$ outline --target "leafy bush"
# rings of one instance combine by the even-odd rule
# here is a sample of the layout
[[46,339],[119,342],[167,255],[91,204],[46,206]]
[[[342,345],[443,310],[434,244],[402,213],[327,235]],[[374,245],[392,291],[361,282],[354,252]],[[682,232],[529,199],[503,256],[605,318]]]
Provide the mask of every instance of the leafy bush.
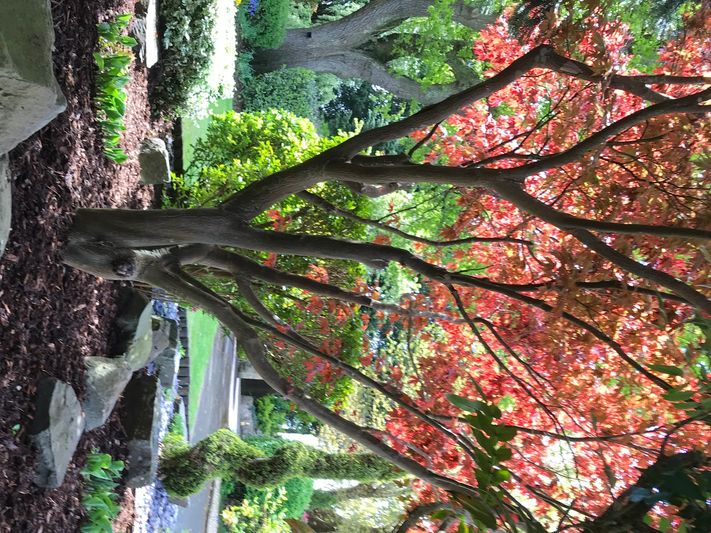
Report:
[[161,21],[163,29],[163,44],[162,57],[158,67],[158,78],[152,92],[151,98],[156,114],[169,116],[185,109],[192,92],[204,84],[213,51],[212,32],[215,23],[214,0],[161,0]]
[[245,0],[240,6],[238,13],[238,19],[240,26],[242,38],[248,46],[254,49],[261,48],[278,48],[284,40],[290,6],[289,0]]
[[181,436],[185,436],[187,433],[183,417],[176,413],[172,418],[169,425],[168,430],[171,433]]
[[313,416],[298,408],[289,401],[282,398],[276,395],[268,395],[258,399],[256,403],[256,411],[257,423],[260,430],[264,435],[274,435],[285,426],[289,432],[293,432],[307,434],[313,434],[321,423]]
[[283,504],[287,497],[284,488],[265,490],[263,496],[257,499],[245,498],[239,506],[232,506],[223,510],[221,514],[223,522],[229,533],[288,533],[292,530],[284,520],[286,516],[283,510]]
[[266,435],[272,435],[276,433],[283,427],[286,422],[286,411],[280,408],[280,404],[279,400],[284,401],[272,395],[257,398],[256,405],[256,410],[257,424],[260,431]]
[[125,14],[116,17],[115,22],[103,22],[96,25],[99,36],[98,46],[99,50],[93,54],[95,63],[98,68],[96,98],[98,121],[101,126],[103,134],[104,153],[108,158],[117,163],[124,163],[128,157],[119,146],[120,140],[120,132],[125,130],[124,117],[127,94],[124,88],[129,79],[127,72],[132,59],[131,52],[126,48],[137,45],[136,39],[122,34],[126,29],[131,18],[131,14]]
[[179,205],[191,207],[203,207],[214,206],[231,193],[260,178],[296,164],[341,141],[343,137],[324,139],[319,137],[313,124],[307,120],[284,111],[271,109],[252,113],[228,113],[213,116],[204,136],[195,144],[192,163],[186,170],[185,175],[175,182]]
[[[286,496],[281,509],[284,513],[284,518],[289,518],[300,519],[309,507],[313,490],[313,479],[304,477],[296,477],[288,480],[282,486],[271,489],[260,489],[252,487],[247,487],[245,493],[245,498],[254,501],[262,501],[266,493],[283,488]],[[270,456],[288,440],[276,437],[249,437],[246,441]]]
[[[370,130],[396,121],[419,110],[419,105],[413,101],[408,102],[380,88],[360,80],[348,80],[340,83],[335,91],[335,97],[329,102],[321,106],[320,113],[326,130],[332,134],[342,131],[352,131],[357,123],[362,123],[363,130]],[[396,154],[406,152],[405,144],[412,143],[411,139],[405,138],[378,144],[373,149],[390,154]]]
[[125,464],[121,461],[114,461],[110,455],[106,454],[93,453],[88,456],[86,466],[80,471],[84,481],[82,504],[88,516],[80,529],[82,533],[112,533],[112,520],[119,514],[119,507],[117,503],[118,496],[114,491],[117,486],[116,482],[121,476]]
[[[303,28],[311,26],[312,18],[315,6],[308,1],[300,1],[296,0],[291,2],[287,20],[286,28]],[[318,0],[315,4],[318,5]]]
[[339,82],[337,77],[326,74],[318,74],[310,70],[298,68],[280,70],[263,74],[256,76],[247,82],[242,93],[244,107],[245,111],[256,111],[266,109],[280,109],[288,111],[298,116],[308,118],[316,123],[319,119],[319,108],[335,98],[335,90]]
[[[229,113],[214,116],[203,138],[195,144],[192,162],[183,177],[176,177],[173,182],[176,194],[174,205],[192,207],[217,205],[230,195],[262,177],[294,165],[343,141],[346,135],[325,138],[319,137],[313,124],[288,112],[273,109],[252,113]],[[302,231],[316,235],[337,234],[356,239],[365,237],[365,229],[361,224],[344,218],[332,216],[297,197],[290,196],[278,204],[278,210],[260,215],[254,222],[266,228],[275,223],[273,216],[276,212],[289,227],[282,225],[279,230]],[[278,367],[281,373],[308,387],[309,394],[331,405],[342,405],[350,391],[350,378],[339,374],[328,375],[328,368],[303,352],[297,352]],[[332,310],[327,318],[330,327],[340,329],[339,345],[332,348],[343,360],[353,364],[358,361],[362,344],[362,322],[360,314],[339,307]],[[317,315],[297,306],[292,297],[273,294],[266,288],[258,288],[260,297],[265,298],[273,312],[294,324],[300,324],[303,333],[311,338],[323,338],[324,322]],[[317,186],[312,189],[329,202],[366,216],[368,201],[338,183]],[[334,282],[348,286],[364,276],[364,269],[347,261],[329,261],[329,275]],[[237,305],[248,308],[231,279],[212,277],[207,273],[203,279],[210,287],[223,293]],[[317,259],[293,256],[279,257],[278,268],[297,273],[305,273],[321,264]],[[265,260],[264,254],[247,253],[253,260]],[[295,288],[293,296],[301,297]]]

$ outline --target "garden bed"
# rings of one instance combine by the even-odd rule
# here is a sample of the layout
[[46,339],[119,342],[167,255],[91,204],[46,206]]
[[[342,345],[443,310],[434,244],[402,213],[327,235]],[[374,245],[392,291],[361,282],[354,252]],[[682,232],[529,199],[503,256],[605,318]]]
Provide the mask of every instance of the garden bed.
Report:
[[75,210],[80,207],[147,207],[153,199],[153,189],[139,185],[137,155],[142,138],[165,133],[171,125],[151,119],[147,98],[148,83],[145,68],[131,64],[125,120],[126,130],[121,143],[130,160],[121,167],[107,160],[103,153],[101,133],[98,126],[93,103],[96,72],[92,55],[97,39],[96,23],[134,10],[134,0],[65,0],[51,3],[56,36],[54,60],[56,76],[68,102],[66,111],[48,126],[13,150],[9,157],[14,178],[12,232],[4,255],[0,260],[0,482],[0,531],[66,532],[77,530],[82,517],[80,469],[92,447],[122,459],[125,455],[123,431],[115,413],[104,426],[84,435],[61,489],[43,490],[32,483],[36,455],[25,430],[32,418],[36,384],[43,376],[53,376],[70,383],[82,398],[85,356],[107,354],[110,348],[109,329],[116,312],[115,295],[117,286],[63,266],[60,256]]

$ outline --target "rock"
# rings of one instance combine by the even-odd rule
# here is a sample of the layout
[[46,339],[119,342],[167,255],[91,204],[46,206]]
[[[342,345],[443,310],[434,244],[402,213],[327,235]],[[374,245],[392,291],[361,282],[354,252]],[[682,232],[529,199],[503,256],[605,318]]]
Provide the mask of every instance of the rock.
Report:
[[[146,312],[146,308],[150,307],[151,303],[150,299],[140,292],[130,287],[123,287],[119,290],[118,301],[118,311],[116,320],[113,326],[117,329],[117,334],[121,337],[132,334],[137,328],[139,322]],[[119,346],[119,354],[125,352],[128,346],[128,341],[124,339],[126,344]]]
[[7,243],[11,226],[11,188],[9,168],[7,157],[3,156],[0,159],[0,257],[3,253]]
[[178,371],[180,363],[181,355],[178,349],[173,347],[169,347],[159,354],[154,362],[156,367],[156,374],[160,382],[162,387],[173,389],[175,383],[177,379]]
[[145,184],[160,184],[170,181],[170,174],[169,155],[164,141],[158,138],[151,138],[143,140],[139,155],[140,173],[141,181]]
[[152,321],[153,334],[152,341],[152,351],[154,355],[151,357],[154,359],[168,348],[177,349],[179,327],[177,321],[161,317],[153,316]]
[[118,340],[115,347],[117,353],[123,353],[127,363],[133,371],[139,370],[151,362],[153,357],[157,356],[159,352],[154,353],[153,346],[154,333],[153,328],[152,305],[150,300],[137,291],[129,289],[122,292],[120,296],[119,313],[115,323]]
[[131,29],[131,33],[138,42],[137,52],[140,60],[148,68],[150,68],[159,61],[159,47],[158,28],[157,24],[158,16],[157,0],[140,0],[136,5],[134,22]]
[[7,152],[51,121],[66,108],[66,100],[57,83],[53,73],[52,52],[54,41],[54,33],[49,0],[1,0],[0,5],[0,154]]
[[151,362],[154,356],[158,356],[158,352],[154,354],[153,347],[153,330],[152,309],[149,305],[141,317],[135,330],[129,340],[125,356],[127,362],[133,371],[143,368]]
[[44,378],[37,386],[37,407],[29,432],[38,451],[38,461],[35,482],[39,486],[49,488],[58,488],[63,482],[67,468],[73,456],[84,428],[85,420],[81,406],[74,391],[70,385],[54,378]]
[[90,430],[103,425],[111,413],[117,401],[131,378],[133,371],[125,358],[87,357],[85,363],[87,370],[85,379],[86,393],[84,408],[86,415],[86,429]]
[[144,486],[151,483],[155,480],[158,466],[161,420],[162,391],[158,378],[150,375],[141,375],[134,377],[126,387],[122,412],[122,422],[128,438],[127,485],[133,488]]

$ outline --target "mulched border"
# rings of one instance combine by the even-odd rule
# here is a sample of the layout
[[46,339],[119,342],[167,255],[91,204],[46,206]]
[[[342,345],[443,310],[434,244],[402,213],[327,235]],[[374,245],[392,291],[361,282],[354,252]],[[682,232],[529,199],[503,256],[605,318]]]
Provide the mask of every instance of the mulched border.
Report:
[[151,119],[147,98],[148,83],[145,68],[132,65],[126,120],[127,130],[122,143],[131,160],[119,167],[103,157],[100,133],[93,108],[94,66],[92,55],[97,38],[96,23],[134,10],[136,0],[50,0],[56,36],[54,60],[56,77],[68,100],[67,110],[48,126],[11,151],[10,162],[14,178],[12,231],[5,253],[0,259],[0,532],[69,532],[78,530],[83,514],[80,502],[80,469],[93,447],[119,458],[125,458],[124,433],[116,414],[104,426],[83,436],[62,488],[55,490],[40,489],[32,483],[36,455],[25,430],[32,418],[36,384],[43,376],[54,376],[71,384],[81,399],[83,394],[84,356],[109,354],[109,331],[116,312],[116,285],[63,266],[60,256],[77,207],[148,207],[153,197],[152,189],[139,185],[137,156],[140,141],[147,136],[167,133],[169,125]]

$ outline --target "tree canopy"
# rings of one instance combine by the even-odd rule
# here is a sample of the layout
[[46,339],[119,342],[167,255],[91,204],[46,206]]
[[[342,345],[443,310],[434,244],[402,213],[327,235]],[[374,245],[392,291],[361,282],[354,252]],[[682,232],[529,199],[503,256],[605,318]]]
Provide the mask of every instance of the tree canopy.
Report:
[[[414,477],[418,501],[410,527],[425,513],[439,510],[429,525],[445,521],[462,531],[526,527],[528,531],[665,531],[670,523],[700,532],[708,521],[711,483],[707,472],[711,391],[709,351],[709,204],[707,171],[711,90],[703,76],[709,46],[698,18],[690,20],[687,32],[663,47],[655,73],[643,75],[630,68],[629,35],[626,26],[599,19],[573,41],[534,31],[525,43],[508,36],[504,20],[484,30],[472,53],[488,67],[481,82],[397,122],[356,134],[289,168],[243,180],[216,208],[148,210],[79,210],[65,256],[68,264],[106,278],[146,282],[209,311],[232,331],[253,366],[275,390],[307,412]],[[317,392],[344,375],[383,398],[391,409],[384,425],[366,426],[345,406],[319,404]],[[369,147],[410,135],[412,149],[398,155],[375,154]],[[341,329],[357,320],[364,333],[360,344],[343,344]],[[364,276],[343,276],[344,265],[356,263],[368,269]],[[370,202],[369,211],[354,209],[352,198]],[[386,274],[401,281],[388,285],[378,282]]]

